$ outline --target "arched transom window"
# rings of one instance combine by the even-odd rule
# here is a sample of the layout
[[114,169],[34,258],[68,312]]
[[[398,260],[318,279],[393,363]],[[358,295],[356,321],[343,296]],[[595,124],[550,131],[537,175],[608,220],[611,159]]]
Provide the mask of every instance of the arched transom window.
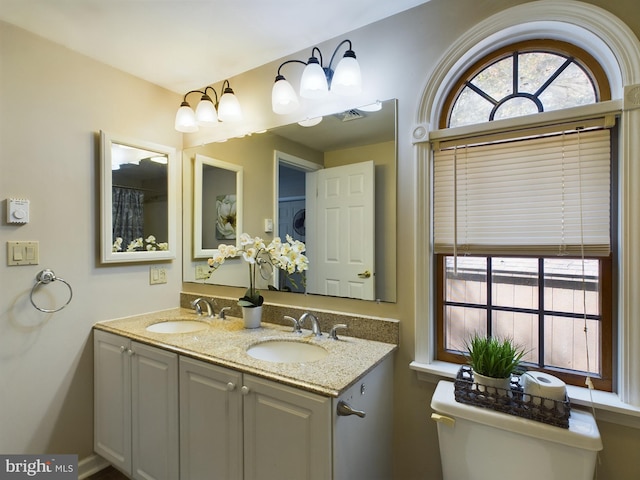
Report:
[[516,44],[499,50],[484,58],[468,69],[451,91],[444,106],[440,128],[451,128],[584,105],[610,99],[610,92],[603,69],[587,52],[567,43],[556,41],[530,41]]

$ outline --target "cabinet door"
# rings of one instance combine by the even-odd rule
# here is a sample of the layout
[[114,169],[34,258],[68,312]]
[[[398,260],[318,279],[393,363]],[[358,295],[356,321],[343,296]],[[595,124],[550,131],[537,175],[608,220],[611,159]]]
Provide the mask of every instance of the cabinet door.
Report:
[[242,391],[244,399],[244,424],[245,480],[284,479],[309,480],[330,479],[332,470],[331,453],[331,399],[248,375],[244,375]]
[[242,480],[243,447],[242,432],[242,398],[239,392],[241,379],[241,373],[185,357],[180,357],[180,480]]
[[132,455],[133,477],[137,479],[174,480],[179,478],[178,359],[176,354],[135,342],[132,342],[133,355],[131,356],[132,388]]
[[130,357],[128,353],[130,349],[130,341],[122,337],[95,329],[94,334],[94,450],[113,465],[127,474],[131,474],[131,400]]

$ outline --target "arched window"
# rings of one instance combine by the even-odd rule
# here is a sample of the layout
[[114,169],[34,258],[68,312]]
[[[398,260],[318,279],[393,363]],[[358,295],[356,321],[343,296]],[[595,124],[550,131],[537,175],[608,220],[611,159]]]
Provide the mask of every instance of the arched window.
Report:
[[[462,135],[434,143],[433,241],[436,257],[435,289],[437,328],[437,360],[463,363],[465,339],[476,332],[492,336],[511,337],[528,351],[525,360],[531,368],[547,370],[572,384],[583,385],[585,373],[601,390],[612,390],[612,347],[613,290],[611,233],[616,218],[611,197],[615,189],[611,151],[615,151],[614,118],[596,116],[575,121],[530,126],[524,125],[485,135]],[[468,68],[449,91],[440,116],[440,127],[449,129],[587,105],[610,99],[610,88],[602,67],[586,52],[562,41],[530,40],[496,50]]]
[[610,89],[605,73],[597,61],[585,51],[565,42],[546,40],[519,42],[493,52],[476,63],[467,70],[448,94],[440,120],[440,128],[450,128],[579,106],[610,99]]

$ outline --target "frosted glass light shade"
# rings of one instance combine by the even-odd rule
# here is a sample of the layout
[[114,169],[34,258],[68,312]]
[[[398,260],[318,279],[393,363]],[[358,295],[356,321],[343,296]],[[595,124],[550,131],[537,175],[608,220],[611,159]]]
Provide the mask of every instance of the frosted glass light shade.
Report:
[[282,76],[277,76],[272,89],[272,109],[275,114],[289,114],[296,110],[299,106],[299,101],[294,89],[288,81]]
[[175,129],[180,132],[186,133],[190,133],[198,131],[198,125],[195,114],[193,110],[187,102],[183,102],[180,107],[176,114],[175,123]]
[[356,95],[362,92],[362,80],[360,67],[354,55],[347,55],[353,51],[348,51],[338,64],[335,70],[332,80],[331,91],[339,95]]
[[326,75],[323,69],[320,65],[316,57],[311,57],[303,71],[300,83],[300,96],[313,99],[322,98],[327,95],[329,90]]
[[195,111],[195,115],[198,125],[209,127],[214,126],[218,123],[218,118],[216,110],[214,105],[211,99],[207,99],[203,98],[198,104]]
[[242,111],[238,100],[231,89],[226,89],[225,92],[220,99],[218,109],[218,117],[221,122],[236,122],[242,120]]

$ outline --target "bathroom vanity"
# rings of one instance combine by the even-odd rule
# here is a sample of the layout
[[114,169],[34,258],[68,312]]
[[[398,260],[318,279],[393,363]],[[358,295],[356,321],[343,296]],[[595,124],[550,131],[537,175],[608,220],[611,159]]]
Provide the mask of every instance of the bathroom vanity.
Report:
[[[314,337],[308,332],[294,334],[290,328],[269,324],[253,330],[243,329],[241,319],[211,319],[198,330],[182,333],[156,333],[151,325],[172,325],[167,321],[194,321],[193,311],[175,310],[98,323],[94,328],[95,381],[95,451],[132,478],[177,479],[351,479],[355,478],[386,479],[391,477],[392,393],[393,344],[343,337],[338,340]],[[274,361],[257,359],[246,353],[252,346],[275,340],[299,344],[311,344],[326,350],[326,357],[313,361]]]

